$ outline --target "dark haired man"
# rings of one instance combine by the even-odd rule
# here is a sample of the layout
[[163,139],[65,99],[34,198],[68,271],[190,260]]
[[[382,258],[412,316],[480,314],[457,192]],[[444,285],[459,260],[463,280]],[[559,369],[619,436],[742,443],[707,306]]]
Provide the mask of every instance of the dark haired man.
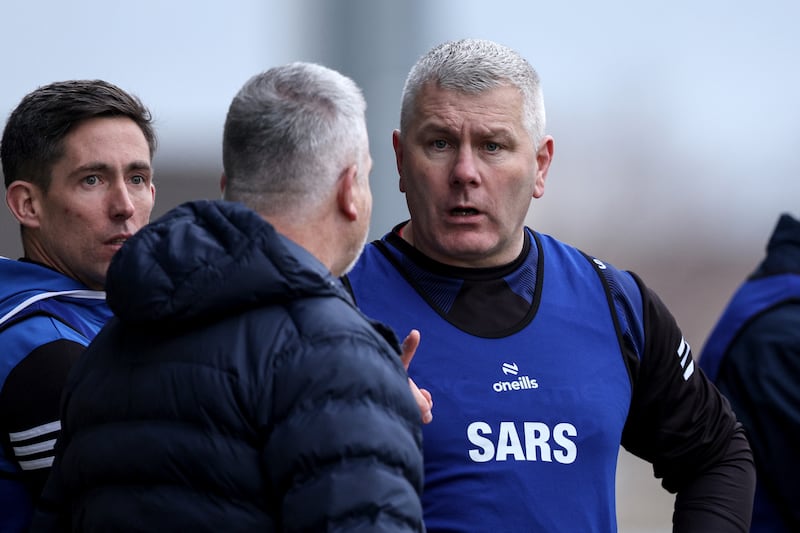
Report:
[[137,98],[102,80],[72,80],[45,85],[25,96],[8,118],[0,146],[8,209],[19,222],[24,256],[20,260],[0,259],[0,455],[0,531],[24,531],[53,462],[53,447],[60,430],[59,399],[69,368],[110,316],[105,302],[104,281],[111,258],[127,238],[148,222],[155,200],[151,161],[157,143],[149,112]]

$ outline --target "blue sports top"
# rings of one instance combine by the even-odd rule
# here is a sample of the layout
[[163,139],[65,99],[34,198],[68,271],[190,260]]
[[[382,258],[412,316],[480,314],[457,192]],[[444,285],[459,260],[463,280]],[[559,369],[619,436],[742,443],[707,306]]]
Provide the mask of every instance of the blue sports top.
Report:
[[785,273],[745,281],[735,293],[706,342],[700,360],[700,366],[712,381],[716,381],[720,365],[731,343],[748,322],[765,312],[790,301],[800,301],[800,276],[796,273]]
[[0,444],[0,531],[25,531],[32,512],[33,502],[41,491],[53,460],[53,446],[60,430],[59,413],[60,394],[68,372],[75,360],[112,314],[105,302],[105,293],[88,289],[78,282],[51,269],[34,263],[0,258]]
[[800,246],[800,221],[785,213],[780,216],[766,247],[766,256],[733,295],[708,338],[699,361],[700,366],[728,399],[746,431],[757,469],[757,485],[753,505],[753,515],[750,533],[779,533],[800,531],[800,463],[797,453],[800,442],[800,391],[797,385],[800,378]]
[[[506,266],[484,269],[457,268],[435,262],[406,243],[397,233],[400,227],[369,245],[346,279],[359,306],[368,315],[390,325],[401,339],[413,328],[420,330],[422,340],[409,369],[410,377],[434,396],[434,421],[423,428],[426,473],[423,501],[427,531],[487,531],[616,532],[615,473],[620,444],[651,463],[666,488],[676,492],[701,469],[714,463],[725,453],[736,425],[735,416],[706,379],[694,367],[689,346],[661,301],[635,277],[550,237],[526,229],[526,244],[518,259]],[[675,446],[676,433],[686,436]]]

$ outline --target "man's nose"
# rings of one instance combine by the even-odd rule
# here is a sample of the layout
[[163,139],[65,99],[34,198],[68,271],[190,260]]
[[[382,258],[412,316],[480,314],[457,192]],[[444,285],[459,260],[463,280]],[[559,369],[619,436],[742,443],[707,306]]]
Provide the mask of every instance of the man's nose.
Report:
[[451,174],[451,183],[456,184],[479,184],[481,180],[475,150],[469,145],[459,147],[456,153],[456,159]]
[[127,184],[124,180],[115,180],[111,186],[109,192],[109,205],[110,213],[113,218],[121,218],[126,219],[132,217],[135,211],[135,206],[132,200]]

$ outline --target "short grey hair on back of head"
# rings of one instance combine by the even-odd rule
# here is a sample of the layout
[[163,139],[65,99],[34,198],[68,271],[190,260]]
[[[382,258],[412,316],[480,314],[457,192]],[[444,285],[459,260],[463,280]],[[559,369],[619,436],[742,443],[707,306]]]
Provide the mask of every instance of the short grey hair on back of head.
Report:
[[419,59],[408,74],[403,91],[401,107],[401,133],[407,128],[414,117],[416,100],[420,92],[426,84],[432,83],[441,88],[469,94],[476,94],[502,86],[513,86],[519,90],[523,99],[524,124],[537,148],[544,135],[546,118],[542,91],[538,75],[530,63],[514,50],[489,40],[473,39],[464,39],[441,43]]
[[[223,165],[226,178],[225,199],[240,202],[265,215],[286,213],[319,205],[331,193],[342,170],[352,164],[360,164],[369,149],[365,118],[366,102],[360,89],[354,81],[336,71],[314,63],[297,62],[270,69],[249,79],[231,102],[226,119],[223,136]],[[358,175],[369,175],[359,169]]]

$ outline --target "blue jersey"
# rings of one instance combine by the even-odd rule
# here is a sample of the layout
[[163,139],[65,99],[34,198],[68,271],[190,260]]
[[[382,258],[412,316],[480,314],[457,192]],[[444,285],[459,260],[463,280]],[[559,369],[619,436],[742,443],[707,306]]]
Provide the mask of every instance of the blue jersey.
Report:
[[762,314],[788,302],[800,302],[800,273],[785,273],[746,281],[739,287],[706,341],[700,360],[700,366],[712,381],[716,381],[720,366],[729,347],[736,337],[750,321]]
[[757,465],[758,481],[754,501],[751,533],[779,533],[797,531],[800,526],[800,513],[798,509],[800,461],[797,455],[797,446],[800,439],[797,386],[800,367],[800,339],[797,328],[800,310],[800,223],[785,214],[779,221],[768,246],[768,254],[754,274],[743,283],[734,294],[708,338],[699,361],[700,366],[728,398],[747,431]]
[[81,284],[53,270],[33,263],[0,258],[0,444],[0,531],[24,531],[31,516],[33,502],[41,490],[53,460],[55,441],[60,429],[59,406],[61,390],[72,363],[111,316],[102,291],[91,291]]
[[[422,340],[408,372],[417,384],[432,392],[435,414],[433,422],[423,427],[426,483],[422,499],[428,531],[616,532],[615,478],[620,444],[652,463],[668,489],[677,490],[692,469],[726,448],[736,420],[718,395],[705,394],[712,386],[695,370],[690,349],[664,305],[635,278],[550,237],[526,230],[526,249],[511,266],[489,269],[454,268],[431,261],[393,233],[368,246],[346,280],[364,313],[390,325],[401,339],[413,328],[420,330]],[[689,445],[678,451],[672,445],[676,431],[685,434]],[[655,327],[660,334],[648,340],[647,331]]]
[[[464,531],[464,524],[480,524],[480,531],[615,531],[615,466],[631,396],[630,382],[604,287],[593,266],[583,256],[544,237],[546,282],[534,297],[538,311],[528,325],[500,338],[482,338],[450,326],[417,292],[407,290],[400,274],[372,247],[359,267],[381,272],[380,292],[358,290],[359,270],[350,275],[361,308],[369,315],[379,315],[401,333],[417,327],[423,339],[408,374],[431,391],[436,406],[436,422],[423,427],[426,471],[425,514],[427,527],[433,531]],[[574,507],[561,507],[555,515],[540,508],[555,494],[574,495]],[[521,491],[529,503],[511,513],[496,502]],[[595,326],[577,336],[575,322],[588,315],[594,317]],[[385,312],[378,313],[382,301],[394,301]],[[572,276],[549,276],[550,272],[573,272]]]

